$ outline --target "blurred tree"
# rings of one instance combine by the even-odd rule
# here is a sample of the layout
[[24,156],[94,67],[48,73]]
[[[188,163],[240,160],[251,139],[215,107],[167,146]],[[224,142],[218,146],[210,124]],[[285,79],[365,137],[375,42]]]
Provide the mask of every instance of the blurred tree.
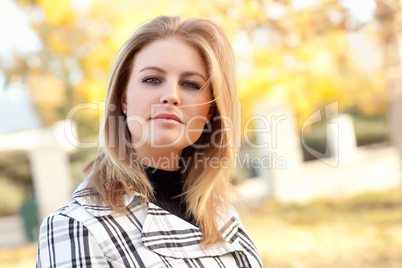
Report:
[[402,1],[398,0],[384,1],[386,0],[377,0],[376,20],[378,23],[379,40],[382,46],[384,57],[384,70],[386,77],[388,90],[387,94],[388,94],[389,105],[388,116],[392,131],[392,136],[394,143],[397,147],[402,159],[402,122],[401,118],[402,112],[402,59],[402,8]]
[[[299,125],[312,113],[324,105],[339,99],[340,111],[346,111],[356,107],[362,113],[371,114],[384,114],[386,107],[386,100],[383,94],[379,95],[384,89],[384,80],[380,69],[363,70],[355,63],[353,52],[350,47],[349,34],[358,31],[366,24],[357,20],[350,11],[341,5],[342,1],[330,0],[327,1],[312,1],[304,6],[298,6],[294,3],[301,1],[239,1],[237,6],[232,6],[228,14],[235,18],[239,27],[238,32],[245,33],[239,36],[243,45],[249,46],[250,50],[240,53],[239,62],[245,66],[240,73],[240,93],[245,105],[266,98],[289,101],[297,113]],[[245,107],[248,114],[252,113],[251,107]]]
[[[35,106],[45,126],[63,118],[74,105],[84,102],[98,102],[104,99],[107,82],[107,67],[112,57],[119,47],[139,23],[161,14],[177,14],[183,17],[199,16],[210,17],[225,28],[233,42],[239,64],[239,92],[246,115],[252,113],[252,105],[266,97],[290,101],[298,116],[299,124],[311,113],[326,103],[338,100],[343,111],[355,106],[365,113],[383,113],[386,106],[383,94],[379,94],[384,87],[382,77],[378,70],[363,71],[356,67],[348,44],[348,33],[358,30],[364,25],[351,15],[350,11],[342,6],[338,0],[312,1],[304,6],[296,5],[299,1],[277,0],[256,0],[222,1],[204,0],[179,1],[155,0],[150,2],[142,0],[132,1],[123,0],[112,2],[104,0],[90,1],[87,7],[79,7],[79,1],[61,0],[15,0],[29,15],[38,34],[43,43],[43,48],[40,53],[31,56],[19,65],[6,70],[9,76],[18,74],[24,82],[29,84]],[[74,119],[78,121],[81,136],[98,133],[98,111],[87,110],[78,113]],[[373,77],[379,77],[371,83],[366,82]]]

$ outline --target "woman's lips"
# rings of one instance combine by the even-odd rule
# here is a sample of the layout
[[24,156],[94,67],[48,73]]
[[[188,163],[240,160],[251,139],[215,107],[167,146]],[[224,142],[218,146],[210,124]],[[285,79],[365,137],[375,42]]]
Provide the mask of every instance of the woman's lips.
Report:
[[162,113],[157,115],[153,118],[152,119],[161,123],[174,124],[183,124],[182,120],[176,115],[174,114]]

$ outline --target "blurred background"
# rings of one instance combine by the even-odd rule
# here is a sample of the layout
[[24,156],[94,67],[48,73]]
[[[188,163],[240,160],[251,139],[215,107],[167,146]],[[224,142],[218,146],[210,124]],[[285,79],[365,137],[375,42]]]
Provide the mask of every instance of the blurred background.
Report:
[[211,18],[225,29],[233,45],[237,60],[242,139],[233,182],[239,194],[234,201],[249,233],[256,245],[266,267],[399,267],[402,262],[401,187],[402,125],[402,79],[401,64],[402,42],[402,2],[394,0],[191,0],[187,1],[139,0],[0,0],[0,267],[34,267],[39,224],[44,217],[71,199],[71,194],[82,180],[81,169],[97,153],[99,125],[112,57],[140,23],[160,15],[179,15],[183,18],[198,16]]

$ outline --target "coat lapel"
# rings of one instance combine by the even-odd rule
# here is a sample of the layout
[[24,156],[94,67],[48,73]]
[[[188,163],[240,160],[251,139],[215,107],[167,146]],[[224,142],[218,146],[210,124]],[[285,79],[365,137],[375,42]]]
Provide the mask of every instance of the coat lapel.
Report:
[[146,216],[142,231],[142,242],[146,247],[163,256],[177,258],[198,258],[208,256],[219,256],[239,250],[236,240],[238,229],[237,219],[230,218],[224,222],[220,222],[218,226],[226,242],[222,244],[216,244],[206,248],[200,246],[202,235],[200,228],[176,216],[152,203],[149,203],[147,216]]
[[[88,184],[88,178],[86,178],[79,186],[73,194],[73,198],[82,206],[86,209],[88,213],[95,217],[99,217],[111,215],[115,212],[105,204],[97,204],[93,198],[93,194],[90,190],[86,188]],[[141,195],[137,193],[132,195],[126,195],[124,202],[125,206],[127,207],[133,202],[135,197]]]
[[[149,202],[146,210],[141,209],[141,214],[145,217],[140,217],[142,225],[141,236],[142,243],[148,248],[158,254],[166,257],[179,258],[201,258],[207,256],[220,256],[237,251],[243,251],[243,247],[239,243],[238,237],[240,224],[238,219],[233,216],[222,217],[222,221],[218,221],[218,228],[226,242],[213,245],[207,248],[201,247],[202,233],[200,228],[176,216],[154,204]],[[105,205],[98,205],[92,200],[90,191],[86,189],[87,183],[85,179],[73,194],[74,199],[91,215],[95,217],[99,217],[111,215],[115,212]],[[134,194],[136,195],[126,196],[125,203],[127,207],[133,214],[137,218],[141,204],[141,194]],[[237,215],[234,210],[227,215]]]

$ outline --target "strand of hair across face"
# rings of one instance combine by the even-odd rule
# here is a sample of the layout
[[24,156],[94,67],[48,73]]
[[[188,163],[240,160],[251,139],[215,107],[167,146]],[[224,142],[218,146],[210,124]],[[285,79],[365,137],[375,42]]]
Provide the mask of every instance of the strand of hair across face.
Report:
[[206,102],[195,104],[186,105],[182,105],[174,106],[178,108],[183,108],[190,107],[199,106],[213,103],[214,102],[218,99],[217,98],[213,98],[215,99]]
[[[192,107],[199,106],[203,105],[210,104],[216,101],[217,98],[213,97],[215,98],[210,101],[197,104],[185,105],[179,105],[175,107],[181,108]],[[203,91],[206,87],[210,85],[211,81],[211,77],[209,77],[205,84],[200,88],[199,92]]]

